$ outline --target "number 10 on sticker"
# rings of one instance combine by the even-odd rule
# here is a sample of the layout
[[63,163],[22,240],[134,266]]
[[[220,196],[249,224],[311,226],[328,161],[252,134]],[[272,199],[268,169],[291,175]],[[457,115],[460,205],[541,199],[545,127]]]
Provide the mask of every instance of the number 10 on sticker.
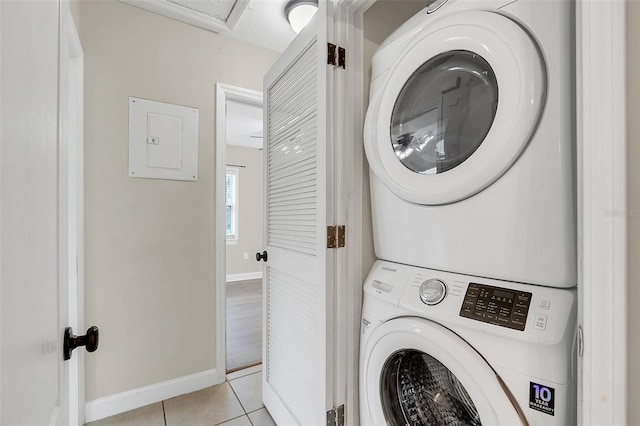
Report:
[[535,392],[535,398],[547,402],[551,401],[552,398],[552,394],[549,388],[542,386],[538,384],[532,384],[532,386]]

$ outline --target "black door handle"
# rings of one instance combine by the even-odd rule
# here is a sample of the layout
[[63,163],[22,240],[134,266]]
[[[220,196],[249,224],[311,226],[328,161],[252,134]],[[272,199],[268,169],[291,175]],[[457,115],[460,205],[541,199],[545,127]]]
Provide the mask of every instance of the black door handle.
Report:
[[99,341],[99,330],[97,326],[92,326],[87,331],[86,335],[78,336],[73,335],[71,327],[65,328],[63,346],[64,360],[69,360],[71,357],[71,352],[76,348],[80,346],[86,346],[86,350],[89,352],[93,352],[97,350]]
[[266,251],[263,251],[262,254],[258,252],[257,254],[256,252],[256,259],[259,263],[260,260],[264,260],[266,263],[268,259],[268,255]]

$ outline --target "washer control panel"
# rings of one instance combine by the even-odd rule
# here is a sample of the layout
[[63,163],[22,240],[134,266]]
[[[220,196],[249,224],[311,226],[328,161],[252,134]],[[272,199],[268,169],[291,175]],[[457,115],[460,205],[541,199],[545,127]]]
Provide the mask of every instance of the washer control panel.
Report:
[[470,282],[465,295],[459,315],[466,318],[501,326],[521,331],[524,331],[527,319],[529,309],[532,298],[532,293],[528,292],[520,291]]

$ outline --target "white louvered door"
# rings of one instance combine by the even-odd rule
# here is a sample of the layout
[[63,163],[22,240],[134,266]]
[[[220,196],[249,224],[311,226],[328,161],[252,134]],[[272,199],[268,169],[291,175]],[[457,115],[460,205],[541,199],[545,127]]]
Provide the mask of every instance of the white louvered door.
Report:
[[333,67],[327,65],[327,37],[332,35],[331,3],[322,2],[311,24],[299,34],[266,75],[264,83],[265,187],[265,240],[268,259],[264,267],[263,401],[278,425],[322,425],[326,423],[326,413],[333,404],[333,329],[334,257],[326,247],[326,228],[332,219],[331,187],[330,158],[332,138],[329,95],[333,87]]

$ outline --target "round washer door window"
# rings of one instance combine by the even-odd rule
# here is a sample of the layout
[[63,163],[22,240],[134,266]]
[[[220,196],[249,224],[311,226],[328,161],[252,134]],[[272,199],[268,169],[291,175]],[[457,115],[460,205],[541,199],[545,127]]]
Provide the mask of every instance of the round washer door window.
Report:
[[453,373],[434,357],[416,350],[403,350],[395,353],[387,360],[381,373],[381,397],[383,410],[387,424],[391,426],[409,426],[430,425],[453,426],[476,426],[481,425],[479,413],[467,391]]
[[498,100],[498,86],[495,74],[489,63],[479,55],[468,51],[453,51],[440,54],[428,61],[415,71],[402,89],[395,104],[391,118],[391,143],[394,151],[401,163],[411,171],[421,174],[434,174],[443,173],[458,166],[470,157],[484,140],[495,118]]
[[400,426],[435,425],[442,426],[485,425],[508,426],[525,423],[504,388],[500,379],[482,356],[472,347],[455,333],[439,324],[421,318],[401,317],[383,323],[373,329],[363,343],[360,377],[361,424]]
[[395,195],[410,202],[425,205],[443,205],[466,199],[488,187],[509,169],[526,147],[535,131],[543,109],[546,89],[546,73],[545,64],[534,41],[522,27],[508,17],[486,11],[471,11],[453,12],[435,20],[414,35],[388,71],[381,75],[372,92],[364,129],[365,150],[371,169]]

